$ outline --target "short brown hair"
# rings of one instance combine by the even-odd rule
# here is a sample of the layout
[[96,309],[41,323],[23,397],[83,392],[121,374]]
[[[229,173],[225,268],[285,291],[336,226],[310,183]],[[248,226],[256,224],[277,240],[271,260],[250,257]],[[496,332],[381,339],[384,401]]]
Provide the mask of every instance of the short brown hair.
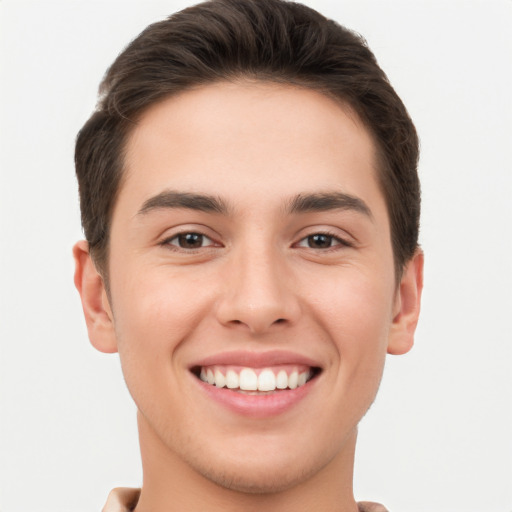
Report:
[[75,155],[76,172],[78,177],[83,227],[96,265],[106,276],[108,253],[109,229],[112,213],[121,184],[125,146],[128,134],[141,114],[151,105],[165,98],[193,87],[219,81],[246,78],[297,85],[316,90],[349,105],[360,117],[374,139],[378,153],[379,181],[388,208],[396,275],[400,277],[404,264],[413,256],[418,244],[420,201],[420,187],[417,172],[419,145],[415,128],[402,102],[392,87],[363,38],[306,6],[281,0],[211,0],[186,9],[148,27],[120,54],[107,72],[100,86],[100,100],[96,110],[78,134]]

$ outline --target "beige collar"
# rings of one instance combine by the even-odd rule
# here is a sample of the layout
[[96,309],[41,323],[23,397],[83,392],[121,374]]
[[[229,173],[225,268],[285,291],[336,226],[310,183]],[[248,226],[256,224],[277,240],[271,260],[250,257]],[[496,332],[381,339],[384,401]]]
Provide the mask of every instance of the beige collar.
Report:
[[[131,512],[135,507],[138,501],[140,494],[140,489],[134,488],[115,488],[110,493],[102,512]],[[359,512],[388,512],[386,508],[377,503],[369,502],[358,502]]]

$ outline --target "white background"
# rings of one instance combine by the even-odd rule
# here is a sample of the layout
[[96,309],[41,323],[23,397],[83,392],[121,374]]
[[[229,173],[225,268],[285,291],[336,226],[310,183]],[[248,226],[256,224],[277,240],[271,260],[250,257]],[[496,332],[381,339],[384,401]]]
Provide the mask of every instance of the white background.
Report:
[[[512,204],[512,0],[461,1],[308,1],[310,5],[364,35],[415,120],[422,142],[423,221],[421,239],[426,255],[426,283],[422,316],[414,350],[407,356],[389,358],[380,395],[361,426],[355,477],[356,498],[382,501],[394,512],[512,512]],[[1,27],[0,324],[1,433],[0,440],[0,512],[100,511],[110,487],[141,484],[134,408],[122,381],[117,356],[97,353],[88,343],[78,296],[73,287],[71,246],[81,235],[73,159],[74,136],[94,108],[96,88],[105,70],[125,44],[148,24],[192,2],[156,2],[26,1],[0,0]]]

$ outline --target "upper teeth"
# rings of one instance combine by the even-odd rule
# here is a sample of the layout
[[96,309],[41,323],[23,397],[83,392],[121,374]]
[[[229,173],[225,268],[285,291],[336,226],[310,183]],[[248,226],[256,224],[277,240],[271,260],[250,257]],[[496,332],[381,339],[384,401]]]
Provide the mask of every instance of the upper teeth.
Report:
[[220,368],[214,367],[202,367],[200,374],[201,380],[217,387],[226,387],[230,389],[238,389],[246,391],[273,391],[277,389],[294,389],[305,384],[311,376],[311,372],[309,369],[301,371],[295,367],[287,372],[285,369],[275,370],[267,367],[257,371],[251,368],[223,368],[222,372]]

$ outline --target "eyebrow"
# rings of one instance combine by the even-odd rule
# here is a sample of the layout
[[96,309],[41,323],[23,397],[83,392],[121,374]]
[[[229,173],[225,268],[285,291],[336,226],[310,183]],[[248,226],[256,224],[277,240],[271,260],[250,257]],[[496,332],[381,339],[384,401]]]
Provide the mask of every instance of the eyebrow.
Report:
[[355,196],[340,192],[327,192],[325,193],[299,194],[290,201],[287,208],[290,213],[301,213],[320,212],[334,210],[352,210],[374,219],[371,210],[363,200]]
[[[285,211],[291,214],[300,213],[322,212],[333,210],[350,210],[355,211],[373,219],[373,216],[370,209],[362,199],[343,192],[318,192],[320,193],[299,194],[288,201]],[[225,201],[213,195],[174,191],[164,191],[150,198],[144,202],[138,214],[145,214],[155,210],[164,209],[189,209],[208,213],[229,214],[230,209]]]
[[181,208],[188,209],[210,213],[214,213],[227,214],[229,210],[226,203],[221,199],[211,195],[172,191],[165,191],[146,200],[137,214],[145,214],[151,211],[161,209],[177,209]]

